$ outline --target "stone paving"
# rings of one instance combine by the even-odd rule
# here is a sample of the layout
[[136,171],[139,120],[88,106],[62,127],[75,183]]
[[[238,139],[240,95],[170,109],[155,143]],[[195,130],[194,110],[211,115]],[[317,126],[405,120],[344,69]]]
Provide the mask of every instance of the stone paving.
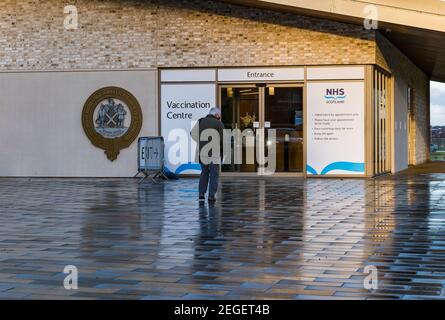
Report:
[[[445,174],[409,175],[405,174],[374,179],[340,179],[258,178],[224,178],[221,182],[221,190],[217,204],[200,206],[197,200],[196,179],[183,179],[154,185],[149,182],[139,185],[136,179],[0,179],[0,299],[439,299],[445,296]],[[63,286],[65,265],[75,265],[79,272],[79,290],[66,290]],[[367,290],[363,286],[365,266],[377,266],[379,289]]]

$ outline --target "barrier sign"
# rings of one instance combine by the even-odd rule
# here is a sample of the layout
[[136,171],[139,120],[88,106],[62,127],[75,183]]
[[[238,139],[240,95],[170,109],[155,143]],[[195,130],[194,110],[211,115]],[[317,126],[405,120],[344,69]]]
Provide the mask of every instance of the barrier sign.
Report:
[[167,178],[163,175],[164,167],[164,141],[163,137],[141,137],[138,141],[138,173],[144,173],[145,177],[148,177],[150,173],[154,173],[153,180],[159,177]]

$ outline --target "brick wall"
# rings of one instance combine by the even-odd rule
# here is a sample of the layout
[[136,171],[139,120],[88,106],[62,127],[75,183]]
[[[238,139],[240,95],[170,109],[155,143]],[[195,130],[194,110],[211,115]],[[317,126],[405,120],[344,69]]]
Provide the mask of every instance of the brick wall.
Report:
[[407,115],[407,100],[405,95],[407,95],[408,86],[414,89],[415,119],[415,133],[411,136],[412,142],[415,147],[415,159],[413,159],[414,164],[420,164],[429,160],[430,137],[430,116],[429,118],[430,102],[429,93],[430,88],[428,76],[421,70],[387,39],[378,32],[376,38],[377,45],[376,56],[376,63],[385,69],[391,71],[396,81],[396,89],[399,89],[400,95],[396,94],[394,98],[395,108],[403,109],[405,115]]
[[[127,69],[167,67],[246,66],[352,64],[378,64],[392,72],[395,76],[415,88],[417,117],[416,141],[417,163],[426,162],[429,145],[429,93],[427,76],[414,65],[384,37],[368,31],[359,26],[277,12],[226,4],[218,1],[183,0],[3,0],[0,9],[0,71],[13,70],[56,70]],[[65,16],[63,9],[65,5],[76,5],[79,11],[79,30],[66,31],[63,26]]]
[[[0,70],[40,70],[146,68],[162,66],[177,67],[218,66],[284,65],[347,64],[360,64],[375,63],[375,35],[361,27],[294,15],[241,7],[213,1],[136,0],[131,1],[105,0],[3,0],[0,9]],[[64,16],[63,7],[72,4],[78,7],[80,29],[68,32],[63,26]]]

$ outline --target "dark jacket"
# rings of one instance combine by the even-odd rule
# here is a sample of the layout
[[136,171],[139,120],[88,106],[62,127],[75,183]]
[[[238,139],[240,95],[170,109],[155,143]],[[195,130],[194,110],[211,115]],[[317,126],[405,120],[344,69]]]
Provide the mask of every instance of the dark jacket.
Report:
[[[208,115],[205,117],[200,119],[193,129],[191,133],[193,139],[198,143],[199,141],[199,147],[197,150],[201,151],[204,146],[208,144],[212,140],[209,137],[209,141],[200,141],[200,139],[202,132],[208,129],[212,129],[216,130],[219,134],[220,142],[219,147],[220,145],[220,159],[223,155],[223,142],[224,126],[222,122],[212,115]],[[208,155],[213,158],[212,152]],[[197,135],[198,131],[199,127],[199,135]]]

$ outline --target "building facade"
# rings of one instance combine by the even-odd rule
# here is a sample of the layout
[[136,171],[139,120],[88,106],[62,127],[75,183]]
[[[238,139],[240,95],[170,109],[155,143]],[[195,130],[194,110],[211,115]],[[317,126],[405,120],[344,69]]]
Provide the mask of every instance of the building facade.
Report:
[[[79,177],[131,177],[137,172],[137,140],[122,150],[115,160],[111,161],[89,140],[82,125],[82,113],[88,98],[100,88],[115,87],[125,89],[137,99],[143,116],[142,127],[138,136],[156,136],[162,134],[167,141],[170,127],[183,126],[185,130],[212,106],[221,106],[226,127],[233,129],[277,129],[277,171],[307,176],[320,175],[370,176],[403,170],[411,164],[419,164],[428,161],[429,147],[429,77],[382,34],[374,30],[365,30],[363,26],[304,16],[213,1],[150,0],[146,1],[76,1],[78,29],[66,30],[64,7],[73,4],[68,1],[35,1],[5,0],[0,11],[0,119],[1,147],[0,176]],[[202,103],[202,108],[192,107],[191,118],[170,119],[168,113],[173,104],[186,106],[188,96],[190,103]],[[240,173],[258,171],[258,165],[227,165],[222,171]],[[341,109],[333,118],[319,108],[326,102]],[[338,100],[353,98],[352,106]],[[181,173],[193,173],[193,167],[186,167]],[[315,99],[317,94],[323,95],[324,103]],[[328,130],[346,131],[331,135]],[[183,164],[191,165],[192,159],[186,159]]]

